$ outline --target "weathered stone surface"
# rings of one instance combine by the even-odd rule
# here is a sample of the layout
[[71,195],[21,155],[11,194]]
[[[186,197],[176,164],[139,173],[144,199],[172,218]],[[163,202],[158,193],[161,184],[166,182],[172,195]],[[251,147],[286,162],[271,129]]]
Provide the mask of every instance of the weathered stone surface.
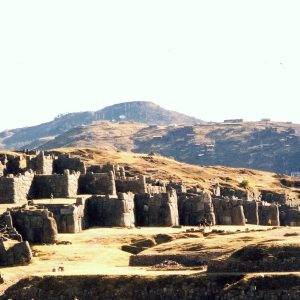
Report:
[[81,172],[79,173],[84,174],[86,173],[86,169],[84,161],[83,163],[79,158],[73,158],[69,156],[71,155],[65,154],[60,154],[58,158],[59,159],[54,160],[53,165],[53,172],[57,174],[64,174],[64,170],[68,170],[76,172]]
[[79,177],[79,194],[93,194],[97,195],[102,194],[107,194],[116,195],[116,190],[114,174],[111,170],[107,173],[89,173],[89,172]]
[[295,208],[291,208],[287,207],[280,210],[280,223],[281,225],[296,226],[300,226],[300,209],[299,207]]
[[178,194],[178,205],[180,224],[183,225],[193,225],[191,226],[199,225],[201,221],[205,219],[213,225],[215,224],[215,216],[211,197],[209,191],[205,191],[201,194],[181,193]]
[[127,192],[138,193],[142,194],[147,192],[147,187],[146,180],[145,176],[138,176],[140,177],[135,177],[123,179],[117,179],[116,182],[116,186],[117,192],[121,192],[125,193]]
[[53,172],[53,163],[54,159],[53,156],[49,155],[45,156],[43,151],[41,151],[35,156],[28,156],[26,157],[27,161],[27,168],[28,168],[34,171],[38,174],[47,175],[51,175]]
[[22,264],[27,264],[31,262],[32,256],[31,250],[29,245],[28,242],[22,242],[10,241],[4,242],[0,237],[0,265],[3,266],[10,266]]
[[216,224],[227,225],[245,225],[246,223],[246,219],[244,213],[243,207],[242,205],[243,201],[241,200],[227,199],[213,198],[212,200],[214,208],[214,210],[216,218]]
[[78,190],[78,180],[81,173],[71,173],[67,170],[65,170],[64,174],[42,175],[35,175],[30,191],[29,196],[31,199],[46,198],[50,198],[52,194],[53,198],[61,198],[76,197]]
[[53,215],[56,222],[57,226],[58,233],[76,233],[80,232],[85,229],[84,210],[84,205],[80,205],[74,204],[70,205],[62,204],[56,204],[46,203],[48,204],[38,205],[39,208],[43,207],[49,210]]
[[259,211],[258,209],[259,215],[259,224],[262,225],[276,226],[280,226],[279,212],[278,205],[274,204],[270,204],[265,202],[259,202]]
[[257,225],[259,224],[258,205],[258,201],[252,200],[253,201],[244,200],[243,203],[243,207],[246,220],[247,224],[252,224]]
[[179,225],[179,220],[177,200],[177,195],[175,189],[166,193],[156,194],[136,194],[134,199],[135,207],[136,225],[141,226],[175,226]]
[[22,236],[24,241],[27,241],[33,243],[54,243],[57,239],[57,226],[54,218],[51,212],[46,209],[37,209],[33,207],[31,209],[27,208],[15,209],[11,209],[10,211],[13,221],[13,225]]
[[114,196],[94,196],[85,200],[85,216],[87,223],[91,226],[109,226],[128,227],[132,227],[135,225],[134,206],[134,200],[133,202],[134,195],[131,193],[118,193],[117,198]]
[[29,192],[34,176],[35,175],[31,172],[26,172],[22,175],[20,174],[15,176],[13,175],[9,175],[5,177],[0,177],[0,203],[18,203],[18,202],[26,200],[28,197]]

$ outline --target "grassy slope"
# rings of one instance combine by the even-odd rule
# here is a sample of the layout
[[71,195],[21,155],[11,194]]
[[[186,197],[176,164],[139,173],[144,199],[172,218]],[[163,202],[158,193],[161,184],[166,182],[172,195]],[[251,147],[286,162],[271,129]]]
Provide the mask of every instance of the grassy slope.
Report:
[[134,174],[140,173],[160,179],[171,180],[179,182],[182,181],[188,185],[198,185],[203,188],[209,188],[213,182],[217,181],[222,185],[238,188],[239,184],[244,180],[248,180],[251,187],[255,189],[264,189],[273,190],[282,193],[286,192],[298,198],[299,189],[294,189],[285,187],[280,184],[280,178],[274,173],[241,168],[230,168],[219,166],[199,166],[183,163],[158,155],[150,156],[146,154],[139,154],[127,152],[117,152],[93,149],[85,148],[65,148],[56,150],[63,152],[69,152],[72,156],[82,158],[88,165],[95,164],[103,164],[109,162],[116,164],[124,165],[128,167],[128,171]]

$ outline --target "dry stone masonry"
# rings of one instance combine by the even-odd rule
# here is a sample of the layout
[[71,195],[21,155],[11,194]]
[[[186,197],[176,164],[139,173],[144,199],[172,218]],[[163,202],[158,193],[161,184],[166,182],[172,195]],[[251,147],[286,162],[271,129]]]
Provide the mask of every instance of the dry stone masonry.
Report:
[[[212,183],[211,190],[202,190],[198,188],[188,188],[183,184],[171,182],[167,183],[162,181],[141,175],[133,177],[129,177],[126,172],[126,167],[112,164],[86,166],[79,158],[74,158],[69,155],[56,152],[41,152],[28,150],[19,155],[0,155],[0,204],[20,204],[28,201],[28,205],[11,209],[0,216],[0,265],[7,265],[31,262],[31,254],[28,242],[33,243],[56,243],[57,233],[77,233],[92,226],[115,226],[122,227],[145,226],[158,226],[199,225],[204,219],[211,224],[239,225],[254,224],[277,226],[281,225],[300,226],[300,207],[289,207],[286,203],[288,196],[264,190],[261,195],[256,192],[240,189],[235,190],[227,187],[223,187],[216,183]],[[66,203],[56,202],[58,197],[70,201]],[[39,199],[38,204],[34,204],[35,199]]]

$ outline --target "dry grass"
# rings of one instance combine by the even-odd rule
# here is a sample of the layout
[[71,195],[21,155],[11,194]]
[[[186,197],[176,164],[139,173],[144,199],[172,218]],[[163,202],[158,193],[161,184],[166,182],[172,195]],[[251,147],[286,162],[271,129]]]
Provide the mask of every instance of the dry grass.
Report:
[[150,156],[146,154],[139,154],[128,152],[118,152],[101,150],[90,148],[64,148],[55,150],[57,151],[70,153],[73,157],[79,157],[86,162],[87,165],[96,164],[104,164],[109,162],[126,166],[129,172],[134,175],[140,173],[160,179],[177,181],[186,183],[188,185],[198,185],[204,188],[209,188],[213,182],[217,181],[221,184],[238,189],[240,184],[243,180],[247,180],[250,186],[256,189],[264,189],[271,190],[282,193],[286,192],[298,199],[298,189],[294,189],[282,186],[280,183],[280,178],[274,173],[242,168],[231,168],[219,166],[211,166],[205,167],[181,163],[172,159],[158,155]]
[[[170,271],[155,271],[145,267],[128,267],[130,254],[121,250],[121,246],[146,237],[152,238],[159,233],[166,234],[173,236],[176,239],[168,243],[160,244],[141,253],[156,254],[197,253],[201,255],[208,253],[218,252],[220,254],[228,253],[247,245],[262,243],[265,241],[276,239],[283,243],[287,242],[292,243],[297,242],[299,238],[296,236],[284,237],[284,235],[290,231],[300,233],[300,228],[282,228],[274,230],[239,232],[235,234],[227,235],[213,235],[208,238],[202,237],[200,233],[197,239],[194,234],[192,237],[185,233],[186,228],[167,228],[169,227],[157,228],[146,227],[141,229],[135,228],[131,229],[123,228],[93,228],[77,234],[59,234],[59,240],[73,243],[69,245],[36,245],[32,247],[35,255],[32,263],[28,266],[20,266],[5,268],[1,268],[1,272],[5,280],[5,284],[0,286],[2,290],[20,279],[33,275],[43,275],[47,274],[54,275],[59,273],[53,273],[52,269],[58,266],[64,266],[65,271],[58,274],[65,275],[94,274],[105,274],[114,275],[123,274],[156,275],[173,273]],[[234,231],[237,230],[244,230],[246,227],[236,226],[219,226],[216,228]],[[249,229],[266,229],[269,227],[260,227],[253,225],[248,225]],[[190,274],[196,271],[190,270],[175,271],[184,274]]]

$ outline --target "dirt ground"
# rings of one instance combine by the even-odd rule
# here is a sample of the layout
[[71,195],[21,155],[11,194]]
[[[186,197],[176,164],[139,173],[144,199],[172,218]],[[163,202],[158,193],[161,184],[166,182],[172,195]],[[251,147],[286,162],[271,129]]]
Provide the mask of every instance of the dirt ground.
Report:
[[[0,270],[5,282],[0,287],[2,292],[9,286],[21,279],[32,275],[69,275],[92,274],[119,275],[128,275],[132,274],[141,275],[180,274],[192,274],[200,271],[193,269],[188,269],[172,271],[166,271],[162,270],[156,271],[148,267],[129,267],[129,258],[131,254],[121,250],[122,245],[129,244],[134,240],[147,237],[152,237],[159,233],[168,234],[177,238],[169,243],[160,244],[141,253],[145,254],[175,253],[203,253],[213,251],[232,251],[245,245],[254,243],[275,241],[280,242],[299,242],[300,232],[300,228],[293,227],[283,227],[269,231],[270,227],[263,226],[247,225],[249,226],[215,226],[214,229],[232,232],[236,234],[222,235],[212,233],[205,237],[200,233],[196,236],[190,237],[185,231],[191,227],[173,228],[164,227],[154,228],[149,227],[139,228],[95,228],[89,229],[77,234],[59,234],[59,241],[69,243],[60,243],[53,245],[32,245],[34,257],[32,263],[27,266],[21,266],[1,268]],[[64,272],[53,271],[59,267],[64,267]],[[296,234],[289,237],[285,236],[286,232]],[[206,231],[210,231],[207,227]]]

